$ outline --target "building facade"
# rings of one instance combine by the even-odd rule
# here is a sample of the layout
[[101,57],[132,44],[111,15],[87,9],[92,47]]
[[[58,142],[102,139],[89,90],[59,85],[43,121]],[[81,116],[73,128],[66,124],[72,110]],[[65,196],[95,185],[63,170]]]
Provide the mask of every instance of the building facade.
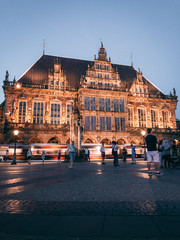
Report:
[[132,66],[128,66],[112,64],[110,58],[108,59],[105,49],[102,43],[97,56],[94,56],[94,61],[89,61],[59,57],[44,55],[17,81],[16,80],[10,81],[8,71],[6,74],[3,87],[5,99],[0,108],[1,126],[1,143],[13,142],[13,129],[19,129],[18,141],[26,144],[31,143],[51,143],[68,144],[71,140],[75,141],[79,148],[82,143],[101,143],[102,141],[110,145],[112,141],[116,141],[120,144],[128,143],[143,144],[142,130],[151,127],[155,131],[159,138],[178,139],[180,133],[176,130],[176,120],[175,113],[177,102],[177,97],[174,89],[173,94],[165,95],[149,81],[145,78],[140,70],[136,71]]

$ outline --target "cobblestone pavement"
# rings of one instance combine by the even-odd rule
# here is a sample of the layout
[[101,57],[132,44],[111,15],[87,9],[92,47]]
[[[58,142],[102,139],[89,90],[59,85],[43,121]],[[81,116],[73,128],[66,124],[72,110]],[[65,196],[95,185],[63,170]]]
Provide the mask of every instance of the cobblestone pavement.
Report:
[[30,166],[25,163],[21,163],[14,166],[9,165],[8,163],[0,165],[0,212],[5,213],[41,214],[56,215],[74,215],[78,214],[99,215],[180,215],[180,168],[175,169],[163,170],[164,176],[159,177],[153,176],[150,180],[147,173],[146,162],[140,161],[135,165],[131,165],[129,161],[125,164],[121,163],[120,167],[114,168],[109,161],[105,166],[98,163],[75,163],[73,169],[68,169],[67,163],[54,163],[40,164],[34,163]]
[[75,163],[73,169],[69,169],[67,163],[49,162],[45,164],[34,162],[30,165],[26,163],[19,163],[16,165],[10,165],[10,163],[0,163],[0,239],[7,240],[11,239],[16,240],[39,240],[43,239],[62,240],[138,240],[180,240],[180,230],[179,226],[180,218],[180,168],[163,170],[164,175],[160,177],[154,176],[149,178],[145,161],[138,161],[136,165],[132,165],[129,160],[126,164],[120,163],[120,166],[115,168],[110,161],[103,165],[97,162],[87,163]]

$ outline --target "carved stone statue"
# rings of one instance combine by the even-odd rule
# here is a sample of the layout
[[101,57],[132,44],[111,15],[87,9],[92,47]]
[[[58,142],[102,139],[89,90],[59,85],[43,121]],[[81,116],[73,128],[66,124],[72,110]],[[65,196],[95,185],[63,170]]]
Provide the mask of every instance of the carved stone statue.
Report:
[[175,98],[176,96],[176,91],[174,87],[173,89],[173,94]]
[[6,71],[5,80],[8,81],[9,79],[9,75],[8,71]]

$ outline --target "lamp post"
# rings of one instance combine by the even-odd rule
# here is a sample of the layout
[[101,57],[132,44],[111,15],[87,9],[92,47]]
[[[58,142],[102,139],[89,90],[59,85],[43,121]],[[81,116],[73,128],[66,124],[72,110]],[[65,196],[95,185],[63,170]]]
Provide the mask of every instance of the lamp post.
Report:
[[144,131],[141,132],[141,133],[143,137],[144,147],[144,160],[147,160],[147,157],[145,145],[145,136],[146,132]]
[[13,132],[15,137],[15,141],[14,150],[13,160],[11,164],[11,165],[16,164],[16,144],[17,136],[19,133],[19,131],[18,130],[14,130]]

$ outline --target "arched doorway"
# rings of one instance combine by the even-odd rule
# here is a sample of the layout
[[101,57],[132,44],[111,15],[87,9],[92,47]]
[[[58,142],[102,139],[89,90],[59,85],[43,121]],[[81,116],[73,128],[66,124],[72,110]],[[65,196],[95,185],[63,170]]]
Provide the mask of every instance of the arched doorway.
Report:
[[89,138],[88,138],[83,142],[86,143],[95,143],[95,141],[93,139]]
[[15,143],[16,140],[16,143],[20,143],[24,144],[24,143],[23,139],[17,136],[16,135],[16,139],[15,136],[13,136],[9,139],[8,143],[10,144],[11,143]]
[[50,139],[49,139],[48,143],[52,143],[61,144],[61,141],[58,139],[60,138],[54,137]]
[[125,142],[124,139],[118,139],[117,142],[118,145],[122,145],[126,143]]
[[104,144],[111,144],[111,141],[107,138],[104,139],[103,140],[102,138],[101,143],[104,142]]
[[32,137],[29,141],[29,144],[36,143],[42,143],[41,139],[36,137],[33,138]]
[[133,139],[133,141],[132,139],[130,143],[135,144],[139,144],[139,141],[137,139]]

